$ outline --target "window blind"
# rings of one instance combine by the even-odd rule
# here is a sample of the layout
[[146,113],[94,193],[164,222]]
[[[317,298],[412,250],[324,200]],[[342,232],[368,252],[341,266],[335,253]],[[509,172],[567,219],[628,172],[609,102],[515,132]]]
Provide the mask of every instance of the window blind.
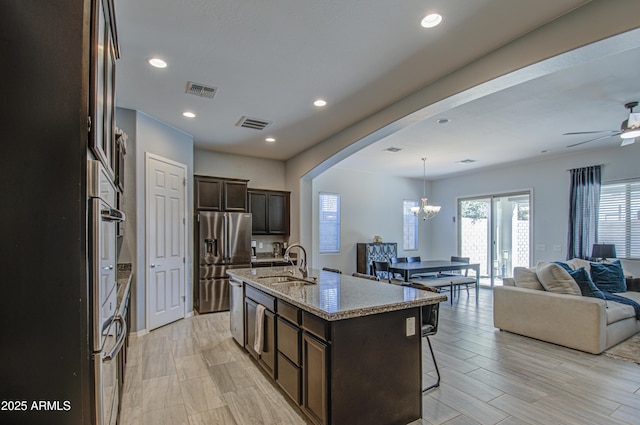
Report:
[[321,254],[326,253],[340,253],[340,194],[319,193],[319,206],[320,210],[319,219],[319,243],[320,241],[319,251]]
[[411,211],[411,207],[418,207],[418,200],[403,200],[403,250],[418,250],[418,219]]
[[615,244],[617,258],[634,259],[640,259],[640,180],[621,183],[602,184],[601,190],[598,223],[598,243]]

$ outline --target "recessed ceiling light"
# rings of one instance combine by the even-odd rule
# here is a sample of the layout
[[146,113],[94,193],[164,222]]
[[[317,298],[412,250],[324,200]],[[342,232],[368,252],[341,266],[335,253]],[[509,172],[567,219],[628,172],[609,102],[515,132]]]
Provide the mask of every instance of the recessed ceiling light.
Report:
[[450,122],[451,121],[447,118],[441,118],[436,121],[439,124],[446,124]]
[[442,22],[442,16],[436,13],[434,13],[428,15],[423,18],[421,22],[421,26],[425,28],[432,28],[438,25]]
[[324,100],[322,99],[318,99],[314,101],[313,104],[318,107],[322,107],[326,105],[328,103]]
[[159,58],[152,58],[148,60],[148,63],[154,67],[159,68],[165,68],[167,67],[167,63],[163,60]]
[[184,111],[186,112],[183,112],[183,116],[189,118],[195,118],[196,116],[196,114],[192,112],[188,111]]
[[276,139],[272,137],[268,137],[264,140],[267,142],[270,142],[271,143],[276,141]]

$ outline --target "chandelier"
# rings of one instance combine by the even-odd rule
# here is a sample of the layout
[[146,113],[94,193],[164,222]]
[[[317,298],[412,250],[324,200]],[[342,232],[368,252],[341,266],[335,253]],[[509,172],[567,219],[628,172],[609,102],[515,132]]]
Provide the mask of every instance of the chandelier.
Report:
[[440,212],[441,206],[436,206],[428,205],[426,195],[426,157],[422,158],[423,164],[423,196],[421,199],[421,206],[411,207],[411,212],[416,216],[424,221],[432,218]]

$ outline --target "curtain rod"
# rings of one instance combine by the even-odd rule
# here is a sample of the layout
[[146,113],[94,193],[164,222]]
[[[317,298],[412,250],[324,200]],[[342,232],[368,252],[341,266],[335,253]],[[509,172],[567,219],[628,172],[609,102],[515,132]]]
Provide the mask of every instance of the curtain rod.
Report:
[[571,169],[567,169],[564,171],[570,172],[568,171],[578,170],[584,168],[594,167],[597,166],[604,167],[605,164],[596,164],[594,165],[582,167],[579,167]]

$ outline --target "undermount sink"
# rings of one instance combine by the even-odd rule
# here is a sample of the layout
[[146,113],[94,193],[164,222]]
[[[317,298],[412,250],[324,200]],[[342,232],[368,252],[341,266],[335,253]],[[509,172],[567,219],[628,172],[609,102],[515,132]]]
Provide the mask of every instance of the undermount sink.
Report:
[[291,286],[299,286],[312,285],[317,282],[302,279],[298,277],[287,275],[280,275],[278,276],[270,276],[258,277],[257,279],[265,283],[275,285],[282,285],[287,284]]
[[314,284],[314,282],[312,282],[301,280],[293,280],[295,281],[277,282],[276,282],[271,285],[285,285],[291,287],[300,287]]

